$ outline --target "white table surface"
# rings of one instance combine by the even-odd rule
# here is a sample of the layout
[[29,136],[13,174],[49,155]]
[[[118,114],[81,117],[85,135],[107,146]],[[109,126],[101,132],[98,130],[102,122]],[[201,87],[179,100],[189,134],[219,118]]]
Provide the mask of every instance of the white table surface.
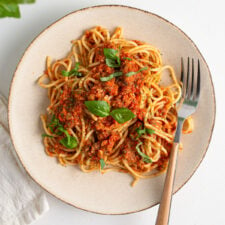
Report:
[[[216,123],[212,139],[206,156],[198,169],[194,175],[180,191],[174,195],[171,213],[170,225],[221,225],[225,224],[225,209],[224,205],[225,199],[225,146],[224,141],[225,109],[224,105],[225,99],[225,14],[224,16],[225,2],[222,0],[216,0],[212,1],[206,0],[139,0],[47,0],[37,0],[35,4],[21,6],[22,19],[0,19],[0,91],[7,97],[9,92],[10,82],[17,64],[25,49],[28,45],[39,32],[57,19],[72,11],[89,6],[105,4],[123,4],[147,10],[157,14],[167,19],[179,27],[196,43],[206,60],[211,71],[216,93],[217,112],[216,119]],[[51,224],[58,225],[127,225],[153,225],[156,217],[158,205],[146,211],[133,214],[120,216],[107,216],[90,213],[74,208],[60,201],[47,193],[46,194],[50,204],[50,211],[42,216],[39,220],[33,223],[35,225],[47,225]]]

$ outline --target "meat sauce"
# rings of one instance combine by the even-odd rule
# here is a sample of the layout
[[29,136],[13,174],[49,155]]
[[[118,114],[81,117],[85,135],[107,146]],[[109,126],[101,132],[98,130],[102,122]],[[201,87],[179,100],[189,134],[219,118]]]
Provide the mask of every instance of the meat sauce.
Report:
[[[111,44],[106,44],[100,48],[97,48],[95,54],[95,60],[101,63],[91,69],[91,77],[97,81],[89,85],[89,90],[85,91],[82,89],[76,89],[72,90],[69,86],[65,85],[63,87],[63,91],[60,96],[59,104],[55,110],[55,115],[64,126],[64,128],[73,128],[77,126],[81,127],[81,118],[85,118],[86,124],[90,124],[94,132],[95,142],[86,141],[84,145],[84,151],[87,151],[89,156],[94,160],[99,160],[100,156],[98,155],[103,152],[107,155],[113,154],[113,150],[118,143],[121,137],[118,133],[113,131],[113,128],[118,127],[119,123],[110,116],[104,117],[98,117],[98,121],[94,121],[90,116],[85,113],[86,108],[84,103],[85,101],[102,100],[108,102],[112,109],[125,107],[132,111],[136,116],[138,120],[129,130],[129,133],[124,143],[120,147],[121,157],[126,159],[130,163],[137,163],[140,159],[140,155],[137,154],[135,147],[138,143],[135,138],[137,134],[135,130],[141,125],[147,109],[140,109],[140,105],[141,95],[140,90],[144,83],[144,78],[146,71],[139,72],[129,77],[124,76],[124,74],[131,72],[137,72],[139,68],[137,65],[128,54],[121,53],[120,55],[121,65],[119,69],[110,67],[105,63],[105,57],[103,51],[104,48],[116,48]],[[117,71],[121,71],[123,75],[112,79],[106,82],[101,82],[100,77],[105,77]]]

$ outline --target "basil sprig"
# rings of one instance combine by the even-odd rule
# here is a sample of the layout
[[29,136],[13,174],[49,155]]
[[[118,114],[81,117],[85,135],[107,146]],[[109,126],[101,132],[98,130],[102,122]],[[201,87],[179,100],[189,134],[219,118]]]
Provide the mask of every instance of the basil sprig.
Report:
[[66,137],[62,138],[60,141],[61,144],[67,148],[72,149],[76,147],[77,145],[77,141],[75,137],[69,135],[68,131],[66,130],[61,126],[60,127],[56,128],[60,131],[65,134]]
[[48,125],[48,126],[52,133],[54,133],[54,130],[53,129],[59,126],[62,126],[59,121],[55,116],[54,114],[51,119],[51,121]]
[[137,138],[135,139],[137,139],[142,135],[146,133],[146,130],[145,129],[141,129],[141,127],[138,127],[136,130],[136,131],[138,134]]
[[148,128],[145,128],[147,134],[154,134],[155,132],[156,131]]
[[110,107],[106,101],[85,101],[85,105],[88,109],[89,111],[95,115],[102,117],[105,117],[109,115],[110,111]]
[[[65,137],[60,140],[60,143],[65,147],[71,149],[76,147],[78,143],[75,137],[69,135],[68,131],[63,128],[63,126],[55,116],[56,115],[53,115],[51,121],[48,125],[49,129],[50,127],[51,132],[57,134],[57,135],[61,135],[63,132],[65,135]],[[44,137],[46,136],[49,137],[54,137],[46,134],[41,135]],[[58,132],[57,133],[55,132],[57,129]],[[54,127],[55,129],[55,131],[54,132]]]
[[133,59],[128,57],[123,57],[123,59],[126,59],[130,61]]
[[104,48],[103,51],[105,58],[106,64],[110,67],[116,68],[120,67],[121,62],[119,57],[118,54],[118,50],[117,50],[110,48]]
[[148,133],[146,134],[151,134],[155,133],[155,131],[151,129],[147,128],[142,129],[142,126],[141,126],[137,128],[136,131],[138,134],[137,138],[135,139],[137,139],[142,135]]
[[136,145],[136,149],[138,153],[142,158],[143,161],[147,163],[151,163],[152,161],[150,158],[150,157],[145,154],[140,150],[139,146],[143,144],[144,143],[140,142]]
[[103,159],[100,159],[100,163],[101,169],[104,169],[105,165],[105,163]]
[[114,78],[114,77],[118,77],[124,74],[121,72],[116,72],[114,73],[113,73],[106,77],[100,77],[100,80],[104,82],[108,81]]
[[82,77],[83,76],[81,72],[78,72],[79,66],[79,62],[76,62],[74,69],[70,70],[72,71],[67,71],[63,70],[61,71],[62,75],[66,77],[73,76]]
[[45,133],[44,134],[43,132],[42,137],[46,137],[53,138],[54,136],[49,135]]
[[20,13],[19,6],[16,4],[8,4],[0,3],[0,18],[5,17],[11,17],[20,18]]
[[135,72],[132,71],[125,74],[125,76],[129,77],[139,73],[140,72],[148,69],[148,67],[144,67]]
[[72,149],[76,147],[77,147],[77,142],[76,138],[72,136],[67,136],[69,137],[64,137],[64,138],[60,140],[60,143],[67,148]]
[[36,1],[34,0],[0,0],[0,18],[7,17],[11,17],[20,18],[20,12],[19,5],[17,4],[33,3]]
[[117,108],[119,109],[115,109],[110,112],[110,114],[117,122],[121,124],[130,120],[136,117],[134,113],[128,109],[126,108]]
[[110,112],[110,107],[108,103],[104,101],[85,101],[85,105],[88,109],[89,111],[95,115],[102,117],[105,117],[111,115],[119,124],[124,123],[136,117],[136,116],[133,112],[126,108],[121,108],[115,109]]

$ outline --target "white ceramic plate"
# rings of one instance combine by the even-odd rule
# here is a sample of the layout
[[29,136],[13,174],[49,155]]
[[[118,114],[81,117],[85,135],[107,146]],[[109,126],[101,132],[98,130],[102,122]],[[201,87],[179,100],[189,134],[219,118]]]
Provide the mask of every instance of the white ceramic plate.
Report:
[[107,214],[122,214],[136,212],[151,207],[159,202],[163,185],[164,175],[151,179],[139,181],[135,187],[129,186],[132,179],[129,175],[115,172],[107,173],[102,175],[98,172],[84,173],[74,166],[63,167],[58,164],[55,158],[47,157],[44,151],[41,134],[42,130],[39,115],[44,112],[48,103],[47,92],[37,85],[36,81],[45,68],[45,59],[47,55],[57,59],[64,57],[71,47],[70,41],[80,36],[85,29],[100,25],[112,30],[117,26],[123,26],[125,38],[143,40],[156,46],[162,51],[164,63],[172,65],[179,76],[180,72],[180,58],[189,56],[200,60],[202,76],[201,97],[198,109],[194,116],[195,128],[193,133],[182,137],[184,149],[180,152],[174,190],[176,191],[184,185],[198,167],[206,152],[211,136],[214,124],[215,112],[215,97],[210,73],[206,63],[196,46],[181,30],[166,20],[154,14],[133,8],[122,6],[99,6],[80,10],[67,15],[44,30],[30,45],[23,56],[16,70],[11,86],[9,101],[9,121],[11,136],[17,153],[25,169],[35,181],[50,193],[62,200],[76,207],[93,212]]

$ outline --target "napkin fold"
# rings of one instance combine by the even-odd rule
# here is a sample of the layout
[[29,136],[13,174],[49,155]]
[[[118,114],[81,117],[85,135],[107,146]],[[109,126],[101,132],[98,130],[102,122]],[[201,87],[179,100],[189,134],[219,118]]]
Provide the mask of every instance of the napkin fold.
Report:
[[0,225],[22,225],[29,224],[39,218],[43,214],[49,210],[49,207],[47,199],[42,189],[35,183],[32,180],[21,165],[13,148],[9,134],[8,126],[7,113],[7,102],[5,98],[0,94]]

